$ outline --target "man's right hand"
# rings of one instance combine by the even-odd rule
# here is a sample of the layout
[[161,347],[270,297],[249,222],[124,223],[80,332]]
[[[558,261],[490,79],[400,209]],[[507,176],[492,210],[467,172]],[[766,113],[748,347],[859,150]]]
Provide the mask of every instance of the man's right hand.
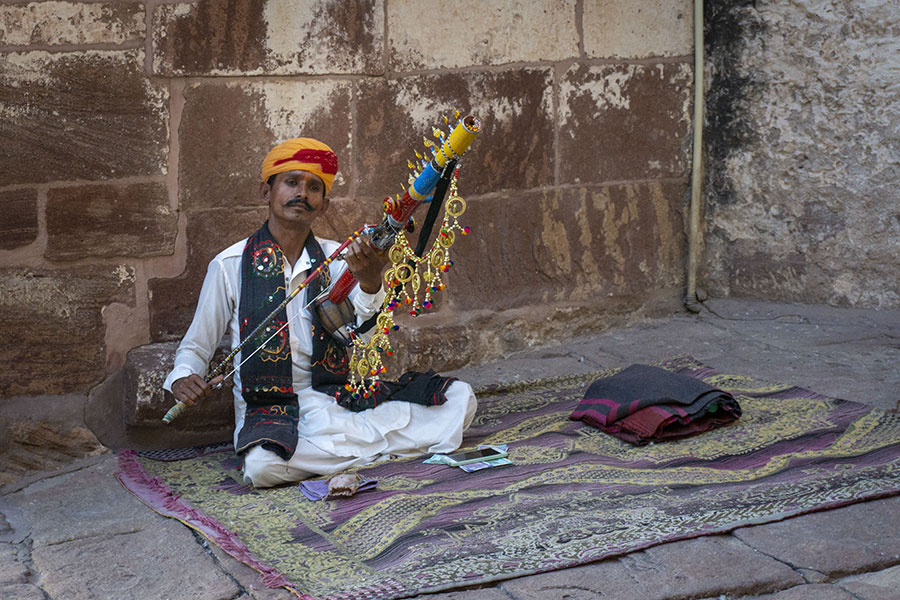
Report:
[[218,375],[208,382],[195,373],[188,376],[178,379],[172,383],[172,391],[176,401],[192,406],[199,400],[207,398],[211,396],[213,392],[213,387],[217,385],[223,381],[223,375]]

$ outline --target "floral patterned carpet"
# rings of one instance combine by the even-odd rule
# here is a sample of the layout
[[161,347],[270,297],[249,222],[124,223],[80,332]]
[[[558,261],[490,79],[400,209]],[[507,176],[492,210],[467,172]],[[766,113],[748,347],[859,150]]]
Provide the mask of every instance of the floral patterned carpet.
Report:
[[377,488],[346,499],[307,501],[297,485],[258,491],[242,484],[239,459],[229,450],[152,455],[121,452],[119,480],[153,509],[193,527],[234,556],[260,571],[267,585],[287,587],[301,597],[334,600],[399,598],[579,565],[669,541],[721,532],[900,492],[900,416],[793,387],[715,371],[684,355],[656,365],[698,378],[736,395],[744,414],[735,424],[685,439],[636,447],[568,418],[592,380],[615,371],[496,390],[479,396],[479,410],[463,445],[506,443],[513,465],[467,473],[457,468],[422,463],[422,458],[387,461],[358,470],[364,477],[378,479]]

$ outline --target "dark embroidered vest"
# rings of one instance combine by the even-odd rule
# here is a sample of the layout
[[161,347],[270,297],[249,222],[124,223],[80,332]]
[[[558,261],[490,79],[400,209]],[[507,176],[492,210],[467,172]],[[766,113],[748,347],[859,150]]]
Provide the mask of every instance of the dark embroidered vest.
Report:
[[[283,309],[244,349],[248,354],[264,346],[240,367],[243,398],[247,404],[244,423],[238,435],[236,451],[242,453],[259,444],[277,453],[287,461],[296,449],[299,408],[297,395],[293,388],[289,327],[287,323],[287,311]],[[444,393],[454,379],[441,377],[432,371],[425,373],[406,372],[397,382],[380,382],[375,390],[367,396],[355,395],[345,389],[349,374],[349,362],[347,348],[330,334],[321,324],[312,304],[312,340],[311,375],[313,388],[334,397],[340,406],[355,412],[370,409],[386,401],[397,400],[429,405],[443,404],[446,400]],[[239,319],[242,342],[286,297],[283,254],[266,223],[249,238],[242,255]],[[330,272],[326,267],[307,287],[306,304],[311,304],[314,298],[331,286]],[[305,248],[313,270],[327,258],[311,231],[306,240]]]

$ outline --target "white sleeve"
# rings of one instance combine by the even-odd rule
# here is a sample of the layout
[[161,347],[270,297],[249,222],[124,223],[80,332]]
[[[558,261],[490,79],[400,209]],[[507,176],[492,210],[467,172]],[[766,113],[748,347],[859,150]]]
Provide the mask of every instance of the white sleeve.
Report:
[[383,286],[374,294],[370,294],[361,290],[358,283],[351,292],[349,298],[353,306],[355,314],[357,315],[357,325],[360,325],[374,315],[382,305],[386,295]]
[[221,261],[213,260],[210,264],[202,286],[193,320],[175,354],[174,367],[167,377],[163,385],[164,390],[171,391],[172,382],[192,374],[197,374],[202,377],[207,374],[209,363],[227,329],[234,310],[235,298]]

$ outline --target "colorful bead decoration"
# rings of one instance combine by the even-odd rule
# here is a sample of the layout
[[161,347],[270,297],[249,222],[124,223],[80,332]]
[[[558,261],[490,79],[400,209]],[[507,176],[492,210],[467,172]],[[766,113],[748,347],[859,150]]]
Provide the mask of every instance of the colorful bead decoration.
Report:
[[376,334],[367,342],[359,336],[353,339],[350,366],[351,378],[347,388],[354,398],[367,398],[379,384],[379,376],[387,371],[382,362],[382,355],[391,356],[395,353],[387,334],[400,328],[394,321],[395,308],[403,306],[413,318],[434,307],[434,294],[447,288],[440,275],[453,267],[450,250],[456,240],[456,231],[465,236],[471,232],[471,228],[460,226],[458,219],[466,210],[466,202],[458,195],[457,184],[459,169],[452,176],[445,204],[443,220],[430,250],[421,257],[417,257],[404,231],[399,233],[388,253],[392,265],[384,272],[384,280],[387,291],[382,310],[378,317],[375,330]]
[[252,254],[254,272],[258,276],[266,279],[283,273],[282,267],[278,261],[278,255],[271,246],[262,246],[254,251]]

